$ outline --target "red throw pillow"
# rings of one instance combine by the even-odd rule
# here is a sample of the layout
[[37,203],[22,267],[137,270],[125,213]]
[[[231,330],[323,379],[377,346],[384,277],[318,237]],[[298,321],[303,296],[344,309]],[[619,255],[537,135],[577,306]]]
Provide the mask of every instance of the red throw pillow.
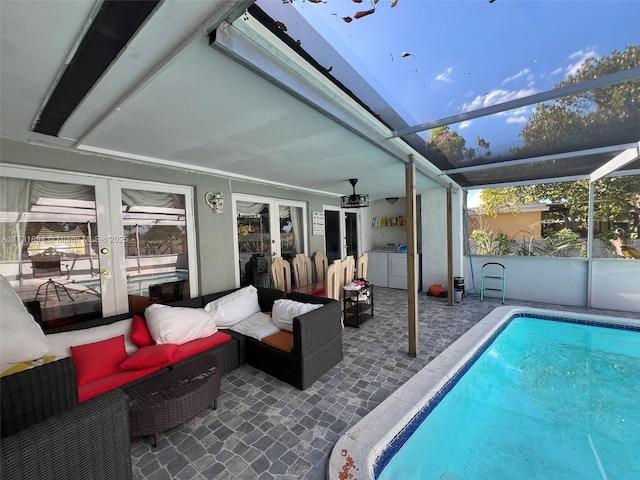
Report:
[[138,370],[166,365],[170,363],[173,356],[179,347],[177,344],[164,344],[160,345],[157,345],[142,347],[131,355],[123,362],[120,365],[121,368],[128,370]]
[[101,341],[78,346],[70,346],[71,354],[75,364],[78,381],[78,385],[81,386],[94,381],[122,371],[119,365],[127,358],[127,353],[125,347],[124,334],[120,336]]
[[146,322],[145,318],[139,315],[134,315],[132,321],[131,331],[130,336],[131,341],[138,347],[143,347],[155,345],[155,343],[151,335]]

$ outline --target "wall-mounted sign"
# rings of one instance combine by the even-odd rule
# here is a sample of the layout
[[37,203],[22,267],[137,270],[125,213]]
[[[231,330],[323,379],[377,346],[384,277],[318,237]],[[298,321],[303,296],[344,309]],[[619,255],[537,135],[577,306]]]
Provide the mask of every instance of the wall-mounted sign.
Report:
[[324,216],[324,212],[312,211],[312,235],[322,235],[325,233]]

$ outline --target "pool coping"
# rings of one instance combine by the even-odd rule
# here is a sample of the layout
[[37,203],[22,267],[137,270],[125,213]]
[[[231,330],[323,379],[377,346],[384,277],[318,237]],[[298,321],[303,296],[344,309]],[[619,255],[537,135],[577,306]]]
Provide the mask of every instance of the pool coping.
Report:
[[501,306],[496,308],[460,337],[415,375],[345,433],[334,446],[330,456],[326,476],[327,480],[375,480],[374,469],[377,461],[400,432],[438,393],[494,334],[498,330],[516,314],[532,314],[614,324],[640,326],[640,321],[633,319],[518,306]]

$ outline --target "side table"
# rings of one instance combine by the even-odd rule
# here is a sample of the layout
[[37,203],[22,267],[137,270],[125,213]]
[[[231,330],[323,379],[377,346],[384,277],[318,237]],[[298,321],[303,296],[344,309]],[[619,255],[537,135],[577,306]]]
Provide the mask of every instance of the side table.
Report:
[[217,406],[217,397],[220,390],[220,380],[217,357],[213,353],[200,356],[192,360],[186,360],[167,371],[123,389],[129,396],[130,433],[131,437],[153,434],[154,439],[153,447],[157,446],[160,432],[174,427],[193,417],[212,403],[215,410]]
[[344,324],[350,326],[359,328],[360,325],[374,316],[374,298],[373,285],[369,283],[364,286],[356,286],[352,284],[343,286],[343,308]]

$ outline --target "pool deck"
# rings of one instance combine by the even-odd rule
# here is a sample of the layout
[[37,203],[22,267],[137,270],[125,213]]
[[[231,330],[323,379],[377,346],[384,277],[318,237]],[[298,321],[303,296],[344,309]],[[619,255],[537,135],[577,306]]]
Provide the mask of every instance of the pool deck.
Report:
[[[330,472],[337,478],[334,467],[328,469],[330,454],[339,440],[373,410],[387,400],[396,401],[397,391],[426,366],[434,370],[439,363],[456,362],[444,356],[435,363],[435,358],[501,304],[499,300],[487,299],[481,303],[478,296],[468,296],[462,303],[448,306],[446,300],[419,293],[419,347],[417,357],[408,357],[407,299],[406,291],[382,288],[375,288],[375,317],[358,328],[345,327],[343,338],[345,358],[307,390],[300,391],[248,365],[244,365],[223,377],[217,410],[207,409],[191,420],[163,434],[157,448],[152,448],[150,438],[132,440],[134,479],[301,479],[322,480]],[[640,314],[571,307],[507,300],[506,304],[629,318],[640,320]],[[365,472],[352,468],[343,478],[362,479]],[[465,353],[469,352],[462,340],[453,347]],[[386,433],[393,429],[383,426],[381,430]]]

